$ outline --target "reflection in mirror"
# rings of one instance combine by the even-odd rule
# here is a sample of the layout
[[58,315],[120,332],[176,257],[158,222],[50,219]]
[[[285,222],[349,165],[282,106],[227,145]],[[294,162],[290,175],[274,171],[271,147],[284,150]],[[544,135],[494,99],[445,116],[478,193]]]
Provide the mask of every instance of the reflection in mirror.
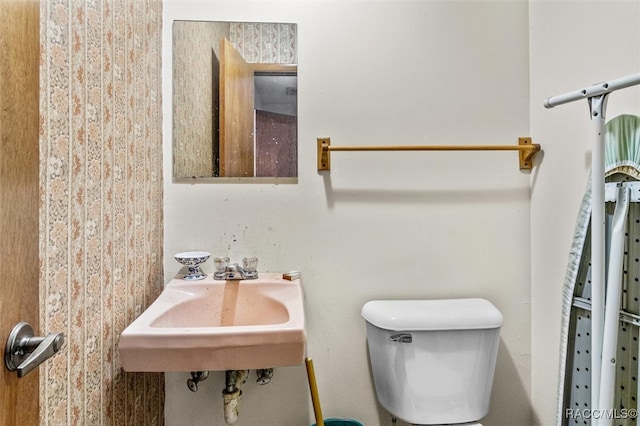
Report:
[[297,24],[184,21],[173,21],[173,176],[177,181],[181,178],[240,177],[297,178]]

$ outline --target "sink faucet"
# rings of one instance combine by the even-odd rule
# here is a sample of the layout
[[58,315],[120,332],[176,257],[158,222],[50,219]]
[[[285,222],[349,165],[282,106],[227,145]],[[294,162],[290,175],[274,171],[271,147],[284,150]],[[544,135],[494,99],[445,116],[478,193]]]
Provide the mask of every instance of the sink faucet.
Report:
[[246,258],[242,258],[242,267],[236,263],[229,264],[229,257],[216,257],[214,260],[216,270],[213,275],[214,280],[239,280],[254,279],[258,278],[257,267],[257,263],[258,259],[256,257]]

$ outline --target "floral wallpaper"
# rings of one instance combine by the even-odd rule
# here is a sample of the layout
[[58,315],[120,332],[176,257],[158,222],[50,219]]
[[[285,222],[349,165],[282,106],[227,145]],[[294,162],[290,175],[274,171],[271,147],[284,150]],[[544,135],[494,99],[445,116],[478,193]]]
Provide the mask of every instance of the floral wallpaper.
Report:
[[248,23],[236,22],[230,24],[230,31],[229,40],[240,53],[245,60],[250,63],[266,63],[297,64],[297,25],[290,23]]
[[41,0],[40,139],[40,271],[41,329],[43,333],[64,332],[66,341],[62,351],[40,368],[41,425],[163,425],[164,379],[162,374],[124,373],[119,365],[117,347],[120,332],[156,298],[163,285],[162,256],[163,230],[162,226],[161,57],[162,2],[154,0]]

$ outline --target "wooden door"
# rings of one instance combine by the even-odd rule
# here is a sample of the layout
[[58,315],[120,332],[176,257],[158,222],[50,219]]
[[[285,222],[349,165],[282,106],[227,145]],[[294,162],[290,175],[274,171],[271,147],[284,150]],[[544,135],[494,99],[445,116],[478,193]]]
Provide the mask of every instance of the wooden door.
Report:
[[244,60],[239,53],[225,37],[221,40],[220,57],[220,128],[219,132],[220,140],[220,177],[254,177],[254,144],[254,68]]
[[[6,340],[13,327],[21,321],[30,322],[37,335],[39,330],[39,296],[38,292],[39,266],[38,239],[39,170],[39,0],[0,0],[0,112],[0,340],[4,349]],[[0,368],[0,425],[39,425],[39,375],[37,369],[21,378],[5,369],[4,358]]]

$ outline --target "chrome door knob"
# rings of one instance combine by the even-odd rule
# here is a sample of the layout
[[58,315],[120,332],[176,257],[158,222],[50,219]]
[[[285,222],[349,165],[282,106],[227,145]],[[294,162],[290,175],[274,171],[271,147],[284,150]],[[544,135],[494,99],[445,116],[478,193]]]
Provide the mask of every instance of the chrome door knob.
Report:
[[9,336],[5,348],[5,365],[9,371],[17,371],[17,375],[21,378],[45,361],[57,353],[62,347],[64,343],[64,337],[63,333],[54,333],[50,334],[45,337],[34,336],[33,328],[27,322],[21,322],[14,327]]

